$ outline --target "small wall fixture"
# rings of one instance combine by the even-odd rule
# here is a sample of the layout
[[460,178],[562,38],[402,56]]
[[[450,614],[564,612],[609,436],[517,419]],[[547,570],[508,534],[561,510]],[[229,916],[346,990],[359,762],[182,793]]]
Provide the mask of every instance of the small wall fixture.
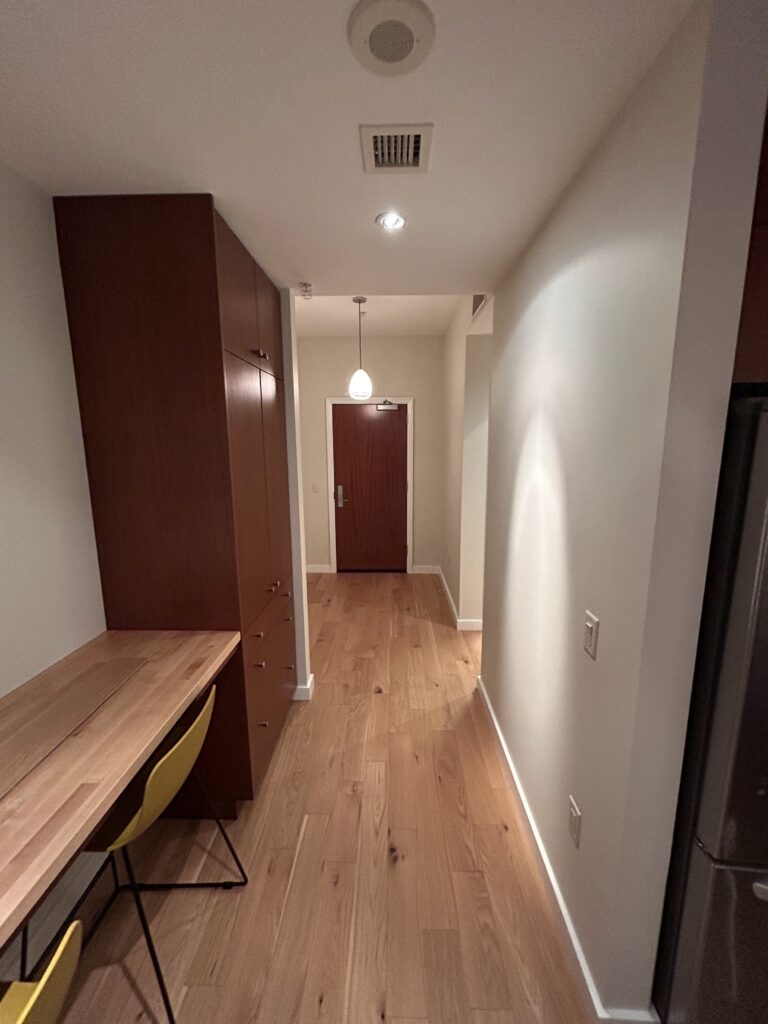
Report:
[[363,296],[354,296],[352,301],[358,305],[358,331],[359,353],[359,368],[353,373],[348,386],[348,394],[350,398],[359,401],[364,401],[370,398],[373,392],[372,382],[368,374],[362,367],[362,305],[368,300]]
[[376,218],[376,223],[385,230],[389,232],[393,232],[401,230],[406,224],[405,218],[396,211],[388,211],[379,214]]
[[313,294],[312,289],[312,284],[309,282],[303,281],[299,283],[299,293],[302,299],[306,300],[310,300]]

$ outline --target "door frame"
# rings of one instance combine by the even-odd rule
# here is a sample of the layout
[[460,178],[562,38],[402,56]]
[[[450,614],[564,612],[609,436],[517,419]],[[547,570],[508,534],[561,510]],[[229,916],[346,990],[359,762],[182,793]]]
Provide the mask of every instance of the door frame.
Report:
[[412,397],[392,397],[388,399],[374,396],[362,402],[344,395],[343,397],[326,397],[326,434],[329,540],[330,568],[333,573],[337,572],[336,532],[335,523],[333,432],[333,405],[373,405],[380,404],[387,400],[398,405],[407,405],[407,544],[407,573],[412,573],[413,569],[413,445],[414,401]]

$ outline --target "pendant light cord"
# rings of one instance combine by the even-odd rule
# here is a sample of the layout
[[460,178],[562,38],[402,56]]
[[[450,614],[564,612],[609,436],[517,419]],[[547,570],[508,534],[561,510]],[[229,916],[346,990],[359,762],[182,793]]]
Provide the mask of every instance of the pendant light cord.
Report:
[[358,316],[359,338],[359,368],[362,369],[362,304],[358,302]]

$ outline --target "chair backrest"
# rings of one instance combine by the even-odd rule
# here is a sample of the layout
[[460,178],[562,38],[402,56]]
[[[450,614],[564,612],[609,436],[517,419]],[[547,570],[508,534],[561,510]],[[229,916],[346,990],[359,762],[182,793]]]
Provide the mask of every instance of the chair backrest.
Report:
[[190,774],[198,757],[210,725],[216,690],[213,686],[203,708],[188,729],[177,742],[155,765],[146,781],[141,807],[132,820],[109,849],[115,850],[133,841],[154,823],[175,797]]
[[17,1020],[16,1024],[57,1024],[64,1006],[78,963],[82,946],[82,925],[80,921],[75,921],[70,925],[40,980],[36,983],[28,1001]]

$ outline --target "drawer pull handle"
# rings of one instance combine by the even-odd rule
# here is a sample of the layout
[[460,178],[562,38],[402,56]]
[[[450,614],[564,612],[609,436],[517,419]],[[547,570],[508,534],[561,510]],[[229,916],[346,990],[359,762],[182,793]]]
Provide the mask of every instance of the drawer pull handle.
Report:
[[267,661],[261,661],[254,663],[254,667],[261,669],[265,668],[267,663],[265,662]]
[[287,598],[291,598],[292,596],[292,592],[287,590],[284,596]]
[[286,666],[286,671],[293,671],[295,667],[294,665],[290,665]]
[[288,616],[283,619],[284,622],[289,622],[293,621],[293,617],[292,616]]
[[258,723],[258,727],[264,728],[268,728],[269,726],[269,721],[262,721]]
[[266,352],[260,348],[258,349],[250,349],[250,353],[260,358],[268,359],[269,358]]
[[259,631],[259,632],[254,633],[253,632],[252,637],[257,639],[261,639],[265,636],[263,631]]

